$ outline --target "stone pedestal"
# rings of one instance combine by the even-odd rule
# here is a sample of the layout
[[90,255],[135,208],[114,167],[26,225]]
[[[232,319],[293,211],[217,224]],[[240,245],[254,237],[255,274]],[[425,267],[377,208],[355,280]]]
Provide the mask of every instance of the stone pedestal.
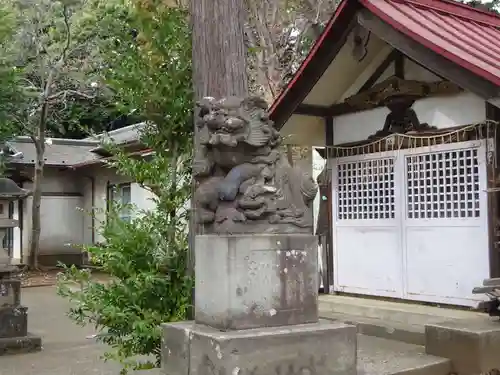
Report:
[[464,320],[445,322],[425,326],[426,351],[428,354],[451,359],[454,372],[458,375],[477,375],[488,374],[494,370],[500,370],[500,322],[494,321],[477,319],[469,321]]
[[318,321],[317,297],[318,292],[317,244],[316,237],[308,235],[251,235],[229,236],[206,235],[196,237],[195,247],[196,255],[195,275],[196,273],[195,318],[196,322],[224,330],[230,330],[312,323]]
[[316,237],[309,235],[205,235],[196,237],[196,273],[195,322],[185,322],[164,324],[162,364],[164,375],[334,375],[356,375],[356,327],[336,322],[318,321],[317,300],[317,250]]
[[21,281],[12,278],[13,268],[7,266],[0,269],[0,355],[10,354],[24,353],[41,350],[41,338],[29,334],[27,328],[27,308],[20,304]]
[[162,351],[163,373],[169,375],[341,375],[356,375],[356,327],[336,322],[320,321],[316,323],[305,324],[283,327],[262,328],[224,332],[207,326],[189,322],[164,324],[164,338]]

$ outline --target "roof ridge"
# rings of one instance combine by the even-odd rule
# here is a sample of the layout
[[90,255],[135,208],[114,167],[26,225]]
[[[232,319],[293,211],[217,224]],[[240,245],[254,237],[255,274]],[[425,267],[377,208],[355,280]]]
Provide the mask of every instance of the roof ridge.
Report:
[[441,12],[456,16],[457,17],[485,24],[498,28],[500,28],[500,15],[496,14],[496,13],[473,7],[456,0],[392,0],[390,1],[412,4],[418,6],[422,6]]

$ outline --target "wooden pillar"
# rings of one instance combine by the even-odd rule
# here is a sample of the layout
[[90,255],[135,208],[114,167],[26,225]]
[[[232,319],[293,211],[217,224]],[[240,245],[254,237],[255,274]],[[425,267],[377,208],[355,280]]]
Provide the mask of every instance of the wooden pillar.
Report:
[[[328,192],[327,196],[329,209],[328,212],[328,232],[323,245],[323,258],[325,264],[323,281],[325,293],[329,293],[333,288],[334,265],[333,252],[333,236],[332,213],[332,180],[331,171],[328,171],[327,182],[328,180]],[[333,117],[327,117],[324,119],[325,125],[326,166],[328,167],[331,162],[332,156],[330,147],[334,145],[333,121]]]
[[[487,185],[488,193],[487,202],[489,241],[489,253],[490,277],[495,278],[500,277],[500,219],[499,194],[497,181],[498,177],[498,167],[500,164],[500,141],[497,136],[493,141],[495,160],[492,160],[487,166]],[[498,122],[500,121],[500,109],[486,102],[486,119]],[[496,135],[496,131],[491,133]]]

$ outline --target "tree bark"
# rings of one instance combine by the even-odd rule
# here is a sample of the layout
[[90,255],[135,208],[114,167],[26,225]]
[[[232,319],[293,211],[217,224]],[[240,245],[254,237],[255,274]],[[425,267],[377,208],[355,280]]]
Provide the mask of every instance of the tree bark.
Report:
[[[234,96],[243,97],[248,95],[248,84],[245,41],[244,36],[244,26],[246,18],[246,12],[244,0],[191,0],[192,46],[193,84],[195,101],[208,96],[219,98]],[[189,238],[189,258],[188,263],[189,273],[194,275],[194,238],[198,231],[194,218],[193,207],[193,199],[191,199],[191,208]],[[195,126],[194,131],[194,153],[199,150]],[[188,318],[193,319],[193,307],[188,313]],[[192,198],[194,195],[195,183],[193,178],[192,185]],[[193,287],[192,303],[194,308],[195,292]]]
[[208,96],[219,98],[230,96],[246,96],[248,92],[246,54],[244,35],[244,26],[246,18],[245,0],[191,0],[192,31],[193,83],[196,100]]
[[32,195],[32,220],[30,241],[29,264],[30,268],[34,269],[38,269],[39,251],[39,247],[41,231],[41,209],[42,187],[44,167],[45,141],[46,121],[47,117],[48,105],[44,104],[42,107],[39,124],[37,132],[37,136],[33,140],[35,144],[36,154],[36,159],[34,169],[34,179]]
[[37,158],[35,166],[34,181],[32,196],[32,220],[30,242],[29,263],[30,269],[37,269],[38,267],[39,248],[41,229],[41,221],[40,217],[41,209],[41,186],[43,178],[43,156],[40,158],[37,151]]

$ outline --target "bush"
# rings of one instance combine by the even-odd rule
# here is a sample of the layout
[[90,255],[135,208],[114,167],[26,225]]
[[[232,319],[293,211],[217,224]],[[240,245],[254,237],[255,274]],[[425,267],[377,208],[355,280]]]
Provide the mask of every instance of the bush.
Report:
[[[187,273],[188,248],[185,230],[179,227],[172,230],[169,223],[165,220],[167,216],[160,210],[142,213],[128,223],[121,220],[118,207],[114,204],[108,215],[108,219],[102,226],[102,234],[106,244],[85,247],[98,271],[107,273],[110,277],[108,284],[92,279],[91,270],[66,267],[59,279],[58,290],[59,294],[70,299],[73,304],[69,313],[70,318],[83,325],[94,324],[99,333],[96,339],[111,346],[114,350],[106,353],[105,358],[120,361],[124,366],[123,374],[129,369],[146,369],[160,366],[161,346],[161,334],[160,323],[184,320],[191,301],[192,280]],[[136,359],[137,355],[154,356],[154,359]]]

